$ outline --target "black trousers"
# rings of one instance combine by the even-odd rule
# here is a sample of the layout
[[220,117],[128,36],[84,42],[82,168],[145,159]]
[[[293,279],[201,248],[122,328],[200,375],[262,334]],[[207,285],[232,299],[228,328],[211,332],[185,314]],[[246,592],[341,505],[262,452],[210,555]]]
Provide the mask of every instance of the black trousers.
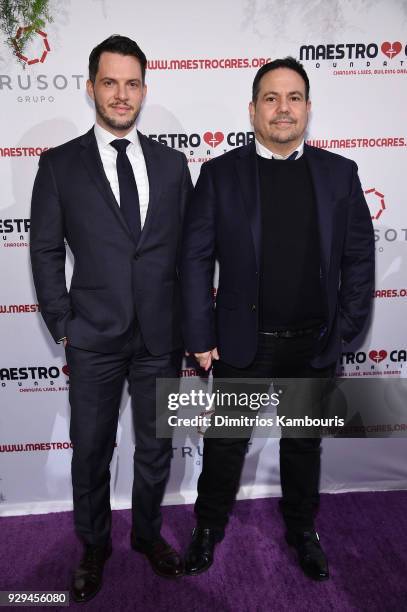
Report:
[[[203,469],[198,481],[198,495],[195,506],[198,525],[202,527],[210,527],[223,534],[238,488],[246,451],[251,431],[246,438],[219,437],[212,425],[205,433],[203,453]],[[280,441],[280,473],[282,493],[281,509],[288,530],[298,532],[312,529],[319,500],[321,438],[317,437],[282,437]],[[315,351],[317,334],[285,339],[259,334],[258,349],[253,363],[247,368],[239,369],[220,361],[213,363],[214,390],[219,388],[218,378],[265,378],[269,379],[284,378],[330,379],[334,376],[335,364],[328,368],[316,370],[309,365]]]
[[132,516],[133,532],[140,543],[153,540],[159,536],[162,521],[160,507],[169,473],[172,450],[171,439],[156,439],[156,378],[178,378],[183,354],[179,351],[157,357],[150,354],[145,346],[139,331],[121,353],[103,354],[79,349],[68,345],[66,349],[67,361],[70,372],[70,390],[69,394],[71,409],[70,435],[73,446],[72,475],[75,529],[85,545],[102,546],[109,542],[111,526],[110,487],[110,472],[109,467],[115,444],[121,398],[125,381],[128,380],[136,442],[134,457],[134,477],[132,493]]

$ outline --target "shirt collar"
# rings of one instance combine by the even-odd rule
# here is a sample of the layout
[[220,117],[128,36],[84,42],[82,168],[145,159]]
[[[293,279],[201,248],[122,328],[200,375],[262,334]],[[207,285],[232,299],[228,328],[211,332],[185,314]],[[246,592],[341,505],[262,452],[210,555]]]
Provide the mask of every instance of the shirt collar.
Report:
[[[95,123],[94,128],[95,137],[99,146],[104,147],[109,147],[111,150],[110,143],[119,138],[98,124],[99,123]],[[134,125],[131,131],[123,137],[128,140],[137,147],[140,146],[139,139],[136,126]]]
[[304,147],[304,139],[297,148],[293,149],[288,155],[284,156],[273,152],[258,141],[256,137],[255,142],[256,150],[257,154],[264,158],[271,159],[273,158],[279,160],[286,160],[295,151],[297,151],[297,155],[296,160],[297,160],[303,155]]

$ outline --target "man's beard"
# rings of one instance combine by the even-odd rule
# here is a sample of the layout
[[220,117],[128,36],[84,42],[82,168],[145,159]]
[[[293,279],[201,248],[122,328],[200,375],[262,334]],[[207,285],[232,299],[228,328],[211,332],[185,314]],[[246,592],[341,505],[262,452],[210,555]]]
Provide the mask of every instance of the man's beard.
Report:
[[298,139],[300,135],[299,132],[293,132],[290,134],[273,134],[272,139],[273,141],[278,143],[281,144],[285,144],[294,141]]
[[121,120],[113,118],[106,114],[102,107],[98,103],[95,98],[95,105],[96,113],[102,118],[106,125],[113,129],[120,130],[126,130],[132,128],[135,123],[139,113],[139,111],[135,111],[133,115],[130,118]]
[[291,131],[284,132],[280,132],[276,127],[273,136],[273,141],[283,144],[288,143],[295,140],[299,137],[299,131],[294,120],[290,117],[284,115],[279,117],[278,117],[272,122],[272,126],[280,120],[285,120],[287,119],[292,127]]

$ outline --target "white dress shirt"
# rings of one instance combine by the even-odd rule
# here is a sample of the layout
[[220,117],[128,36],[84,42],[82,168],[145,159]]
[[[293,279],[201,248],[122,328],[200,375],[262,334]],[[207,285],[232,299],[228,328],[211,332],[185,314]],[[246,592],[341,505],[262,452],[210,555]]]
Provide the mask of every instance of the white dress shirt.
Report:
[[[139,199],[140,209],[141,228],[143,228],[147,214],[149,199],[149,185],[147,171],[144,157],[137,132],[136,125],[124,138],[130,141],[126,151],[132,167],[137,186]],[[120,206],[120,195],[119,184],[116,165],[117,151],[109,144],[118,138],[106,130],[96,123],[94,127],[94,131],[98,147],[105,173],[117,202]]]
[[288,155],[284,156],[273,152],[262,144],[255,138],[255,142],[256,150],[257,154],[264,158],[270,159],[285,160],[297,150],[297,155],[296,159],[298,159],[303,155],[304,145],[304,139],[297,148],[293,149]]

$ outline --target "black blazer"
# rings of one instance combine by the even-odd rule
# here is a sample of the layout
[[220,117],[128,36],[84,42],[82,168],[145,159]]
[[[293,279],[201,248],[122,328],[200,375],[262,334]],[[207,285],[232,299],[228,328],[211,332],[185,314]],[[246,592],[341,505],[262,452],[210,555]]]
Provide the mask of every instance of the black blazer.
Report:
[[[252,143],[227,153],[204,164],[185,220],[181,270],[184,314],[183,318],[186,347],[192,352],[203,352],[217,346],[222,360],[236,367],[247,367],[253,359],[257,350],[259,275],[261,248],[261,211],[256,150]],[[342,340],[348,342],[360,333],[368,316],[374,285],[374,236],[370,213],[363,194],[354,162],[336,154],[305,145],[304,152],[308,162],[315,191],[320,238],[321,286],[327,310],[326,332],[321,339],[318,356],[313,361],[314,367],[324,367],[333,364],[339,356]],[[212,294],[212,282],[215,259],[219,259],[219,286],[214,310]]]
[[[100,352],[120,351],[134,333],[134,322],[137,317],[146,346],[151,353],[157,355],[172,351],[182,344],[180,325],[180,298],[177,266],[184,210],[192,185],[185,155],[139,135],[149,178],[149,201],[147,217],[138,244],[132,237],[105,174],[92,127],[88,133],[42,154],[32,196],[31,221],[31,258],[34,281],[43,318],[56,342],[66,335],[73,346]],[[65,276],[65,238],[74,256],[74,264],[71,288],[67,291]]]

